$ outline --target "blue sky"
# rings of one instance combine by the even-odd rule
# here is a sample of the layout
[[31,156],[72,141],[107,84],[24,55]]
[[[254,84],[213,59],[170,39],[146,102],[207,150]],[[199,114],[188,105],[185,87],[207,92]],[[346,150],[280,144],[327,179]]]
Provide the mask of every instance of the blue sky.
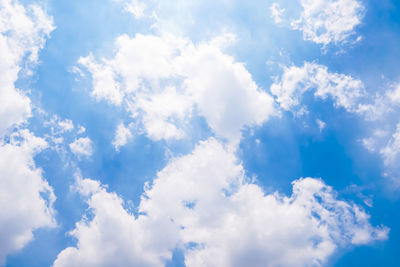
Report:
[[399,193],[400,187],[400,126],[398,118],[400,111],[400,4],[396,1],[326,0],[266,1],[210,0],[176,1],[108,0],[66,1],[0,0],[0,103],[0,206],[0,266],[355,266],[397,266],[400,240]]

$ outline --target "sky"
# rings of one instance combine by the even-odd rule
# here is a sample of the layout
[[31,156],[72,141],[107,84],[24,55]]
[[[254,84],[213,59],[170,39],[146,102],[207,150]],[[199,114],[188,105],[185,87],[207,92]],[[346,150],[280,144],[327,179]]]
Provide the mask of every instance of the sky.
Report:
[[212,0],[42,0],[0,0],[0,266],[106,267],[111,266],[196,266],[398,266],[400,243],[400,166],[400,67],[400,3],[395,0]]

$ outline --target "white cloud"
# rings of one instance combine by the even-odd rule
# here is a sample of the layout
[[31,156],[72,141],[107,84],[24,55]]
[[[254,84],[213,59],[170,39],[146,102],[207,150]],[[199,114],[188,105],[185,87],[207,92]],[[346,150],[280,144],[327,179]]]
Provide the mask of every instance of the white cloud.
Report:
[[159,224],[159,230],[155,224],[154,219],[146,216],[140,216],[137,219],[124,208],[123,200],[114,193],[109,193],[95,181],[87,179],[78,181],[78,189],[82,195],[88,195],[88,204],[94,216],[92,221],[84,219],[76,224],[76,227],[70,234],[78,239],[77,247],[69,247],[61,252],[54,263],[53,267],[82,266],[90,267],[113,266],[162,266],[163,258],[171,258],[171,251],[168,249],[174,247],[176,241],[172,236],[171,232],[176,232],[177,229],[168,229]]
[[184,93],[179,93],[174,86],[165,87],[162,92],[153,94],[151,95],[139,93],[137,96],[137,101],[136,105],[131,105],[130,110],[133,114],[135,112],[146,111],[142,118],[142,122],[148,136],[153,140],[170,139],[182,139],[185,135],[184,131],[178,126],[184,122],[185,118],[191,116],[192,99]]
[[125,4],[125,10],[131,13],[138,19],[140,19],[146,17],[145,11],[146,9],[146,5],[142,2],[138,0],[131,0],[126,3]]
[[123,123],[121,123],[117,126],[117,130],[116,130],[114,139],[112,143],[115,149],[115,150],[119,151],[119,148],[127,144],[128,140],[132,138],[133,136],[130,129],[126,127],[125,126]]
[[400,188],[400,169],[397,163],[400,158],[400,124],[398,121],[398,115],[400,111],[399,99],[400,91],[400,86],[397,84],[393,85],[389,85],[389,89],[381,93],[377,93],[368,97],[368,101],[359,105],[359,112],[370,125],[368,130],[371,132],[368,137],[362,139],[361,141],[365,148],[372,152],[378,152],[382,158],[384,165],[383,175],[387,177],[391,180],[391,188]]
[[78,132],[76,133],[80,134],[84,133],[86,130],[86,128],[80,125],[78,127]]
[[[393,127],[396,123],[395,117],[399,112],[399,103],[400,87],[398,84],[389,86],[392,88],[382,93],[368,94],[365,89],[363,83],[359,80],[347,75],[329,72],[327,67],[313,63],[305,62],[302,67],[292,66],[288,67],[284,67],[282,76],[276,78],[270,89],[282,109],[291,111],[300,115],[307,113],[307,108],[302,102],[304,94],[308,92],[313,92],[314,97],[324,99],[331,98],[335,106],[343,108],[348,112],[356,114],[370,123],[371,135],[360,140],[366,149],[372,152],[378,152],[381,156],[384,162],[384,171],[383,175],[389,177],[394,184],[398,187],[400,186],[400,169],[395,165],[399,158],[400,150],[400,134],[399,127]],[[325,126],[317,120],[320,130]]]
[[15,88],[14,84],[18,78],[24,56],[27,56],[27,59],[31,66],[37,62],[38,52],[45,44],[45,39],[54,28],[52,19],[44,13],[42,9],[36,5],[31,5],[26,9],[16,1],[6,0],[0,0],[0,52],[0,84],[0,136],[4,135],[7,128],[19,125],[24,122],[30,117],[31,113],[30,99],[21,91]]
[[386,144],[384,140],[388,140],[390,138],[390,134],[388,131],[384,131],[380,129],[373,131],[372,135],[370,137],[361,139],[361,141],[365,148],[367,148],[369,151],[374,152],[381,147],[385,146]]
[[69,144],[69,145],[71,152],[78,156],[91,156],[93,152],[92,143],[92,141],[87,137],[80,137],[82,138],[77,138],[73,143]]
[[204,116],[212,130],[219,136],[231,140],[236,141],[240,139],[241,131],[245,126],[249,126],[260,125],[276,113],[274,106],[274,101],[272,97],[261,89],[253,80],[250,74],[242,63],[235,62],[234,58],[223,53],[219,46],[224,45],[224,42],[229,42],[232,37],[228,35],[225,39],[215,39],[215,42],[201,44],[195,48],[190,48],[177,58],[177,63],[178,73],[187,77],[184,81],[184,85],[189,94],[193,97],[195,105],[198,107],[200,115]]
[[34,155],[47,147],[47,143],[43,139],[33,136],[28,130],[21,130],[10,137],[10,143],[0,143],[0,204],[1,208],[0,213],[0,265],[4,264],[6,255],[23,248],[33,237],[33,231],[41,227],[55,227],[54,211],[52,207],[55,200],[52,188],[48,184],[42,177],[42,170],[36,167],[33,159]]
[[68,119],[64,119],[66,120],[62,120],[58,122],[58,126],[60,126],[61,127],[63,131],[67,132],[70,131],[74,129],[74,126],[72,120]]
[[282,23],[283,21],[282,17],[285,12],[285,9],[281,8],[280,7],[279,3],[275,2],[270,7],[271,16],[276,24]]
[[259,185],[248,183],[243,168],[233,153],[214,139],[210,139],[199,144],[191,154],[173,160],[159,173],[151,186],[146,186],[136,216],[127,211],[121,198],[114,193],[109,193],[98,182],[88,179],[76,181],[81,194],[87,196],[92,219],[82,219],[71,233],[78,241],[77,246],[67,248],[59,254],[54,264],[55,267],[78,266],[163,266],[166,259],[170,259],[174,248],[178,247],[184,250],[186,266],[291,266],[322,265],[338,249],[352,245],[360,245],[387,238],[388,230],[384,228],[376,228],[370,225],[368,216],[360,207],[337,199],[335,192],[320,180],[311,178],[300,179],[293,182],[293,193],[289,198],[279,193],[265,194]]
[[112,0],[117,3],[122,3],[124,7],[124,10],[130,13],[137,19],[142,19],[150,16],[145,13],[147,7],[145,3],[141,1],[137,0]]
[[375,141],[374,139],[370,137],[371,138],[363,138],[361,141],[365,148],[367,148],[369,151],[374,152],[375,150]]
[[321,133],[322,131],[326,126],[326,123],[323,121],[319,119],[316,120],[316,121],[318,125],[318,127],[319,129]]
[[400,123],[398,124],[397,125],[396,130],[393,134],[384,148],[380,150],[380,154],[383,156],[385,164],[387,165],[391,165],[396,162],[398,162],[400,151]]
[[387,95],[387,96],[393,103],[400,104],[400,84],[397,84],[394,89],[388,92]]
[[68,161],[70,156],[71,156],[70,152],[71,150],[69,146],[71,142],[77,141],[74,139],[83,134],[87,130],[82,126],[78,124],[75,126],[73,121],[69,119],[63,119],[56,115],[52,115],[40,109],[37,109],[38,113],[36,119],[42,121],[41,137],[45,139],[49,146],[49,149],[54,150],[58,153],[61,157],[63,161]]
[[325,46],[331,43],[336,44],[341,44],[347,42],[350,37],[355,34],[355,28],[362,22],[364,7],[359,1],[355,0],[299,0],[303,9],[299,19],[292,21],[292,28],[303,32],[303,38]]
[[148,136],[154,140],[167,139],[180,139],[186,136],[185,128],[194,111],[198,111],[198,115],[205,117],[210,127],[217,136],[236,142],[240,139],[241,131],[245,126],[260,125],[272,115],[276,113],[273,98],[256,85],[243,63],[235,62],[233,57],[227,55],[222,51],[223,47],[231,43],[233,39],[233,35],[225,35],[217,37],[209,42],[201,43],[197,45],[186,39],[168,35],[163,36],[145,35],[137,34],[133,39],[125,35],[119,37],[116,42],[117,52],[113,59],[104,59],[99,63],[91,56],[79,59],[79,63],[86,67],[93,76],[93,89],[92,94],[98,99],[106,99],[112,104],[123,105],[129,110],[133,118],[139,119],[142,126]]
[[305,62],[302,67],[291,66],[289,67],[285,67],[282,76],[271,85],[271,93],[277,97],[277,101],[284,110],[294,110],[297,108],[302,109],[301,103],[302,97],[305,92],[312,90],[314,91],[314,96],[323,99],[331,97],[336,107],[342,107],[350,112],[360,112],[360,102],[366,94],[363,83],[359,80],[347,75],[328,72],[327,67],[313,63]]
[[88,55],[90,56],[84,58],[80,58],[79,63],[83,65],[92,73],[93,87],[92,95],[98,100],[105,99],[116,105],[121,105],[123,97],[123,95],[120,90],[118,83],[115,82],[115,76],[111,68],[106,66],[101,65],[96,63],[92,55]]
[[27,243],[33,239],[33,231],[41,227],[50,227],[55,226],[53,206],[55,199],[52,189],[43,178],[41,170],[35,166],[33,157],[48,146],[43,139],[36,137],[27,130],[14,130],[22,125],[31,115],[31,101],[25,92],[14,87],[19,75],[28,75],[38,60],[38,52],[45,45],[45,40],[54,28],[52,19],[37,5],[31,5],[26,8],[17,1],[5,0],[0,0],[0,132],[0,204],[1,208],[0,213],[0,265],[4,264],[7,255],[23,248]]

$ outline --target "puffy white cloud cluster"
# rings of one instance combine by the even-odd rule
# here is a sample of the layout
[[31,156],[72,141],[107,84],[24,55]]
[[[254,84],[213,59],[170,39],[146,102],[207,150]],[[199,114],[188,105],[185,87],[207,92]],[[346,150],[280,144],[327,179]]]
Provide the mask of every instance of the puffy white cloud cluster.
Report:
[[90,138],[86,137],[82,137],[75,139],[75,141],[68,145],[71,151],[71,152],[78,156],[91,156],[93,152],[92,142]]
[[36,167],[33,158],[38,153],[47,147],[47,143],[42,139],[34,136],[27,130],[22,130],[12,134],[9,142],[0,141],[0,204],[1,208],[0,213],[0,264],[4,264],[7,254],[14,252],[24,247],[33,237],[33,231],[41,227],[55,227],[53,204],[55,200],[52,188],[48,184],[43,178],[41,169]]
[[276,2],[270,6],[270,8],[271,16],[276,24],[282,23],[284,20],[283,21],[282,17],[285,12],[285,9],[279,7],[281,6]]
[[67,119],[62,120],[58,121],[58,125],[61,129],[61,131],[65,132],[72,131],[74,129],[74,125],[72,121],[73,120]]
[[22,61],[26,56],[29,64],[36,64],[39,50],[44,46],[46,38],[54,28],[52,20],[38,5],[31,5],[27,9],[16,1],[8,0],[0,0],[0,52],[0,91],[0,97],[1,101],[0,110],[0,136],[3,136],[6,130],[11,127],[24,122],[31,115],[30,99],[21,91],[15,88],[14,84],[22,67]]
[[117,52],[114,58],[97,60],[91,55],[80,59],[79,63],[86,67],[92,75],[93,83],[92,95],[97,99],[105,99],[114,105],[122,105],[130,112],[132,117],[138,119],[142,127],[148,136],[154,140],[167,139],[179,139],[185,137],[187,124],[193,115],[203,116],[216,135],[236,143],[240,139],[242,127],[254,125],[260,125],[275,113],[273,98],[256,85],[250,74],[242,63],[235,62],[234,58],[224,53],[221,49],[231,42],[233,37],[229,35],[220,36],[208,42],[194,44],[190,40],[169,35],[158,36],[137,34],[133,39],[125,35],[120,36],[116,42]]
[[360,1],[356,0],[299,0],[303,9],[299,19],[292,21],[291,24],[292,28],[303,32],[303,38],[325,46],[332,43],[335,44],[340,44],[348,42],[349,37],[355,34],[355,28],[360,25],[363,17],[364,8]]
[[133,138],[133,135],[129,127],[130,127],[130,124],[127,128],[123,123],[120,123],[117,127],[117,128],[114,139],[112,142],[113,145],[116,151],[119,151],[120,147],[121,147],[127,144],[128,141]]
[[336,73],[332,73],[328,71],[327,67],[315,63],[305,62],[303,66],[299,67],[296,66],[284,67],[282,76],[277,78],[274,84],[272,84],[270,89],[272,94],[276,96],[276,100],[284,110],[291,110],[300,109],[301,112],[304,108],[301,104],[302,96],[308,91],[313,91],[315,97],[323,99],[331,98],[336,107],[341,107],[350,112],[360,112],[361,101],[366,94],[363,83],[359,80],[347,75]]
[[80,266],[163,266],[166,260],[170,259],[175,248],[184,250],[186,266],[293,266],[322,265],[338,248],[369,243],[373,241],[387,238],[388,230],[384,227],[374,227],[369,224],[369,217],[360,207],[338,199],[335,192],[319,179],[306,178],[293,181],[293,194],[288,197],[278,193],[265,194],[260,186],[248,182],[242,166],[233,153],[213,138],[200,143],[191,154],[173,159],[157,176],[151,185],[146,186],[136,216],[125,209],[123,200],[114,193],[110,193],[97,182],[89,179],[77,179],[77,188],[82,195],[87,197],[87,203],[91,214],[82,219],[71,233],[77,240],[77,246],[67,248],[59,254],[54,264],[55,267]]
[[52,19],[37,5],[31,5],[26,8],[17,1],[7,0],[0,0],[0,133],[0,204],[1,208],[0,213],[0,264],[4,264],[7,255],[24,247],[33,237],[33,231],[41,227],[49,227],[54,226],[54,212],[52,206],[55,199],[52,189],[43,178],[41,170],[36,167],[33,159],[36,154],[48,146],[43,139],[36,137],[27,130],[20,130],[13,131],[14,128],[21,128],[21,124],[25,123],[31,115],[31,103],[29,97],[23,92],[14,86],[22,69],[28,75],[31,68],[37,63],[39,50],[44,46],[45,40],[54,28]]

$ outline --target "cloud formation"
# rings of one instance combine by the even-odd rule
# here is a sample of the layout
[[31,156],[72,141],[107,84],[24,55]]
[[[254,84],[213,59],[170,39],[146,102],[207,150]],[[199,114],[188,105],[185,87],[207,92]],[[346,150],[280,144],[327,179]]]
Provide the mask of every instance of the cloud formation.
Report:
[[361,24],[364,8],[362,4],[357,0],[299,0],[303,9],[299,19],[291,21],[291,25],[293,29],[302,31],[304,40],[308,40],[325,46],[331,43],[337,45],[349,42],[349,38],[353,35],[355,35],[355,28]]
[[129,126],[127,127],[122,123],[120,123],[117,127],[115,134],[114,139],[112,142],[113,145],[116,151],[119,151],[120,147],[121,147],[127,144],[128,141],[133,138],[133,135],[130,129],[129,130]]
[[243,63],[235,62],[234,58],[224,53],[222,49],[234,40],[232,35],[225,35],[215,38],[210,41],[196,44],[187,39],[169,35],[163,36],[137,34],[133,39],[125,35],[120,36],[116,42],[117,52],[114,58],[97,61],[92,55],[80,59],[79,63],[87,68],[92,75],[93,81],[93,89],[92,94],[97,100],[104,99],[115,105],[123,105],[130,113],[132,118],[137,119],[149,138],[154,140],[183,138],[188,134],[185,129],[192,116],[197,115],[204,117],[209,126],[218,137],[224,138],[232,142],[237,142],[240,138],[242,129],[246,126],[260,125],[270,117],[276,113],[273,98],[255,83]]
[[145,3],[139,0],[112,0],[115,2],[124,4],[124,10],[130,13],[137,19],[141,19],[147,17],[149,17],[148,16],[145,11],[147,7]]
[[175,248],[185,251],[185,266],[243,266],[244,264],[254,266],[304,266],[310,264],[320,266],[338,249],[352,245],[360,245],[387,238],[388,229],[384,227],[373,227],[369,222],[369,217],[360,207],[338,199],[334,190],[319,179],[309,178],[300,179],[293,182],[293,193],[290,197],[277,193],[265,194],[260,186],[248,181],[242,166],[234,153],[212,138],[200,143],[191,154],[172,159],[166,167],[159,172],[152,184],[146,187],[136,214],[125,209],[123,200],[114,193],[109,193],[106,188],[96,181],[88,179],[77,179],[77,187],[80,193],[87,198],[91,215],[85,216],[71,233],[77,240],[77,246],[67,248],[58,255],[53,267],[82,266],[163,266],[166,260],[170,259]]
[[23,248],[27,243],[33,239],[33,231],[41,227],[54,227],[55,223],[53,205],[55,198],[53,190],[43,178],[41,169],[36,167],[33,158],[39,152],[47,147],[47,143],[43,139],[36,137],[26,129],[15,133],[10,136],[10,142],[0,141],[0,204],[1,208],[0,213],[0,264],[4,264],[7,254],[11,253]]
[[33,66],[37,63],[39,50],[44,46],[46,38],[54,28],[52,19],[37,5],[31,5],[27,8],[18,3],[18,1],[4,0],[0,0],[0,49],[2,52],[0,55],[0,99],[7,99],[7,101],[2,101],[0,108],[0,137],[5,134],[6,129],[24,122],[30,117],[31,113],[30,99],[25,93],[17,89],[14,84],[23,69],[23,60],[27,56],[27,69],[23,70],[29,74],[29,68]]
[[72,153],[78,156],[86,156],[88,157],[92,155],[93,151],[92,145],[92,141],[87,137],[82,137],[75,139],[75,141],[68,145]]
[[306,107],[301,105],[301,101],[304,94],[308,91],[314,91],[313,95],[317,98],[326,99],[331,98],[335,106],[343,108],[350,112],[361,112],[360,106],[364,96],[366,96],[364,85],[361,81],[350,76],[342,74],[329,72],[327,67],[315,63],[305,62],[303,66],[299,67],[295,66],[284,67],[282,75],[275,80],[270,89],[272,94],[276,96],[276,100],[284,110],[290,110],[298,112],[304,112]]
[[[322,46],[324,53],[331,44],[341,47],[361,40],[356,31],[362,24],[364,8],[360,0],[299,0],[300,15],[288,20],[293,7],[282,7],[278,3],[217,0],[175,1],[114,0],[135,17],[133,35],[121,34],[130,18],[124,15],[103,32],[102,25],[85,25],[79,37],[67,31],[73,29],[70,19],[77,19],[77,25],[93,20],[89,13],[71,9],[81,5],[62,4],[68,12],[59,20],[60,30],[44,58],[49,65],[43,69],[37,83],[29,78],[38,62],[39,51],[55,27],[52,20],[39,5],[22,5],[16,0],[0,0],[0,163],[0,265],[27,261],[35,248],[28,247],[17,258],[13,254],[22,250],[34,237],[36,229],[56,226],[55,192],[59,193],[60,226],[70,225],[69,207],[79,212],[81,206],[64,195],[68,193],[68,179],[47,182],[44,174],[62,164],[66,173],[81,166],[83,173],[97,173],[99,181],[77,177],[72,188],[88,206],[69,234],[77,243],[52,237],[38,241],[40,247],[45,243],[69,244],[54,258],[44,249],[40,261],[54,260],[53,267],[80,266],[163,266],[173,258],[175,252],[184,255],[185,266],[325,266],[336,252],[388,239],[389,228],[372,224],[368,213],[350,200],[345,200],[320,178],[300,178],[292,182],[292,193],[266,191],[256,177],[249,178],[238,156],[248,163],[244,150],[274,146],[269,130],[275,135],[288,134],[278,128],[253,131],[274,116],[285,116],[287,110],[301,116],[314,108],[307,97],[331,101],[336,108],[342,109],[371,123],[371,136],[362,140],[367,149],[381,155],[386,176],[400,177],[400,124],[398,120],[400,101],[400,86],[392,85],[382,93],[369,94],[365,88],[369,84],[349,75],[333,72],[331,68],[312,62],[284,67],[281,76],[276,77],[270,88],[262,88],[264,62],[295,47],[279,32],[274,32],[268,19],[268,4],[273,21],[303,33],[302,49],[294,58],[315,56],[315,43]],[[59,93],[49,92],[61,79],[56,74],[62,69],[91,79],[90,92],[94,100],[107,102],[117,114],[100,113],[87,103],[74,103],[77,91],[63,94],[67,99],[56,99]],[[151,172],[150,167],[163,165],[162,148],[169,162],[145,186],[137,207],[133,208],[130,200],[124,199],[117,193],[134,198],[128,191],[143,181],[126,175]],[[62,114],[71,116],[74,121],[49,114],[39,109],[29,92],[18,88],[30,83],[42,88],[37,92],[41,102],[49,101]],[[137,138],[137,145],[144,153],[102,153],[104,137],[108,138],[117,152],[135,137],[144,134],[150,139]],[[112,52],[105,57],[95,53],[101,50],[97,41],[110,35],[117,36]],[[312,123],[327,135],[334,136],[329,118],[316,114]],[[371,209],[373,194],[363,195],[362,190],[369,185],[348,186]],[[34,158],[49,147],[58,153],[59,158],[41,157],[39,161],[49,160],[41,168]],[[69,67],[72,52],[87,55],[78,60],[78,66]],[[304,133],[289,133],[297,143],[298,139],[314,142],[316,138],[304,138]],[[119,15],[104,5],[103,11],[113,20]],[[237,32],[242,39],[237,47],[231,49],[237,37],[227,32]],[[98,153],[94,159],[82,165],[76,161]],[[93,142],[79,123],[84,123],[98,143]],[[345,62],[338,67],[360,73]],[[186,155],[179,154],[193,144],[195,149]],[[268,150],[256,155],[261,162]],[[241,145],[242,136],[250,127],[245,142]],[[275,168],[293,168],[279,162]],[[289,123],[290,115],[276,123]],[[57,0],[50,9],[59,10]],[[93,118],[97,113],[107,118]],[[328,140],[320,133],[318,140]],[[59,57],[60,51],[70,54]],[[255,77],[249,71],[256,68]],[[68,105],[56,106],[62,101]],[[181,139],[185,142],[167,142]],[[88,46],[94,52],[87,53]]]
[[[326,66],[320,65],[315,63],[305,62],[302,67],[294,66],[284,67],[281,75],[276,78],[270,89],[272,94],[283,110],[290,111],[298,115],[302,115],[309,112],[304,102],[304,96],[311,91],[315,99],[320,99],[325,100],[329,98],[333,103],[336,108],[342,108],[348,112],[356,115],[361,119],[368,123],[367,130],[369,137],[362,138],[361,142],[369,151],[378,153],[381,157],[384,165],[383,176],[389,177],[391,181],[391,185],[399,186],[400,169],[396,163],[398,161],[400,153],[400,146],[399,123],[396,115],[400,113],[399,104],[400,87],[398,84],[392,85],[381,93],[369,93],[365,88],[364,82],[349,75],[330,72]],[[316,121],[321,130],[326,125]]]
[[281,8],[280,7],[279,3],[275,2],[270,7],[271,16],[276,24],[282,23],[284,20],[283,21],[282,17],[285,12],[285,9]]
[[36,167],[34,160],[35,155],[48,146],[43,139],[36,137],[27,129],[20,129],[31,115],[31,102],[26,93],[16,88],[15,83],[20,75],[28,75],[32,68],[37,64],[39,51],[44,45],[46,39],[54,28],[52,19],[37,5],[31,5],[26,8],[17,1],[0,0],[0,102],[0,204],[1,208],[0,213],[0,264],[4,264],[7,255],[23,248],[33,237],[33,231],[41,227],[55,227],[53,204],[55,199],[52,189],[43,178],[41,169]]
[[301,11],[297,19],[283,19],[282,17],[286,10],[280,7],[279,3],[275,2],[270,7],[271,16],[276,24],[281,24],[285,22],[290,23],[290,27],[294,30],[298,30],[302,32],[304,40],[313,42],[320,45],[325,49],[330,45],[335,45],[339,46],[348,43],[353,43],[361,40],[361,36],[357,36],[356,29],[361,25],[365,9],[363,5],[360,1],[356,0],[300,0],[296,1],[288,1],[292,5],[299,4]]

